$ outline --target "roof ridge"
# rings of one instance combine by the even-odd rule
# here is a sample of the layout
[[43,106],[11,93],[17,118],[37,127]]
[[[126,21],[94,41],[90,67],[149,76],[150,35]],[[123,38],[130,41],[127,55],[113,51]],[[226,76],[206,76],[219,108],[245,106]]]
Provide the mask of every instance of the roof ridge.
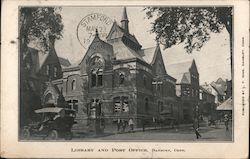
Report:
[[192,65],[193,60],[188,60],[186,61],[178,62],[176,63],[168,64],[168,66],[171,65],[175,65],[183,63],[191,63]]
[[143,50],[155,48],[158,46],[153,46],[151,47],[140,49]]

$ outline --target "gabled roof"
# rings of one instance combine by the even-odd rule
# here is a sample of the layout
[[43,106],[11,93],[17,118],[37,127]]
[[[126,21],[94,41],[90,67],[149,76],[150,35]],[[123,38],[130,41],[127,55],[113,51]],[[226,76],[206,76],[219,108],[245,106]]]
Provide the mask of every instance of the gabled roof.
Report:
[[80,63],[76,64],[79,65],[83,62],[83,61],[87,55],[87,54],[92,47],[98,43],[102,45],[103,46],[113,47],[112,46],[112,45],[104,41],[99,38],[98,30],[96,30],[96,33],[94,38],[90,44],[84,56],[81,60]]
[[218,93],[218,94],[222,95],[226,95],[225,94],[227,87],[226,85],[218,84],[217,84],[214,82],[212,82],[211,85]]
[[146,48],[139,51],[139,55],[149,64],[152,64],[153,60],[156,55],[156,47],[152,47],[150,48]]
[[191,82],[190,74],[191,73],[188,72],[184,73],[184,74],[182,78],[180,83],[185,84],[190,84]]
[[[124,29],[119,26],[115,20],[114,22],[109,33],[107,37],[106,36],[107,41],[114,39],[123,37],[123,36],[129,39],[137,45],[141,47],[141,46],[135,36],[130,34],[131,33],[126,33]],[[112,34],[115,32],[116,32],[116,34]]]
[[206,86],[200,86],[200,89],[204,92],[208,94],[213,95],[212,92],[211,92],[204,87]]
[[24,58],[28,57],[30,55],[32,57],[32,61],[35,66],[35,69],[37,73],[41,68],[48,57],[49,55],[49,53],[44,51],[39,50],[34,48],[28,47],[26,56]]
[[177,81],[176,83],[181,83],[190,84],[191,82],[189,70],[191,68],[193,61],[192,59],[192,61],[188,61],[180,63],[173,64],[169,65],[166,66],[166,71],[167,71],[169,75],[173,76]]
[[124,7],[123,10],[122,18],[121,21],[126,20],[128,20],[127,14],[126,7]]
[[137,53],[139,52],[137,52],[125,45],[122,41],[117,41],[119,42],[115,42],[113,45],[114,55],[115,56],[117,60],[122,60],[134,58],[137,58],[145,62],[143,58]]
[[43,92],[47,93],[47,91],[53,91],[51,92],[55,95],[59,95],[60,93],[60,92],[57,86],[52,83],[53,82],[48,82],[48,85],[45,91]]
[[62,67],[67,67],[71,66],[71,64],[68,59],[62,58],[63,57],[58,57],[59,59],[59,61]]
[[233,106],[232,108],[232,97],[229,98],[216,108],[216,110],[232,110]]

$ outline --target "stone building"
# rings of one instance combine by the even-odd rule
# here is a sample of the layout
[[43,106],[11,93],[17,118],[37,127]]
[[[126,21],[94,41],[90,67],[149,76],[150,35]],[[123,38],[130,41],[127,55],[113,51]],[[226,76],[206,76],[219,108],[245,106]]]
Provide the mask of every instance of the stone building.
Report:
[[190,61],[179,63],[168,65],[167,66],[168,71],[169,75],[173,76],[177,81],[176,82],[176,94],[179,98],[180,106],[180,114],[181,119],[185,122],[191,122],[197,113],[198,108],[197,108],[199,100],[199,75],[196,64],[195,65],[195,60],[191,60],[193,61]]
[[199,91],[200,95],[199,108],[199,113],[200,115],[209,116],[214,116],[216,108],[215,100],[215,96],[208,90],[202,86],[200,86],[200,93]]
[[[143,49],[141,45],[137,40],[135,36],[130,33],[128,25],[129,21],[126,12],[126,8],[124,8],[120,26],[115,20],[106,39],[104,40],[100,39],[97,30],[93,40],[80,63],[69,67],[63,68],[63,77],[57,80],[53,80],[48,88],[47,92],[56,92],[55,94],[62,94],[71,109],[75,109],[77,113],[76,119],[78,123],[76,127],[79,129],[84,129],[88,126],[93,125],[91,119],[100,119],[104,118],[106,127],[112,125],[119,117],[124,119],[133,118],[137,127],[141,126],[142,119],[146,119],[151,121],[153,117],[157,117],[161,114],[167,114],[170,116],[178,116],[175,89],[176,79],[169,75],[166,70],[163,60],[160,48],[158,44],[155,47]],[[98,120],[94,120],[97,125],[100,124]],[[45,92],[44,97],[48,96]],[[48,102],[44,99],[44,103]],[[51,89],[55,91],[48,91]]]
[[[35,117],[34,112],[35,109],[41,108],[42,101],[41,100],[46,87],[46,82],[51,80],[62,79],[62,69],[56,52],[54,48],[54,43],[51,41],[49,47],[46,51],[33,46],[29,46],[26,51],[22,53],[23,57],[20,61],[20,125],[21,127],[34,120]],[[24,50],[19,50],[22,51]]]

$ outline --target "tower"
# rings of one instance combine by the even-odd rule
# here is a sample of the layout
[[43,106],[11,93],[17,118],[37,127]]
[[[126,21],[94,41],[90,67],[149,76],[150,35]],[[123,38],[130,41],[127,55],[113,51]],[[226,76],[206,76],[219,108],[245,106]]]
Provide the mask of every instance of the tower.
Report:
[[123,11],[121,22],[121,26],[127,34],[128,32],[129,34],[129,29],[128,25],[129,21],[127,15],[126,6],[125,8],[124,6]]

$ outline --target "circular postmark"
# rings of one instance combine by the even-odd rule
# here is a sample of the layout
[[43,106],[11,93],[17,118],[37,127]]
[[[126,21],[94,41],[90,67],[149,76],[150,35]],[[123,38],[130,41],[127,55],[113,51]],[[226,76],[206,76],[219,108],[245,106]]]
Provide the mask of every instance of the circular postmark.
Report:
[[91,13],[84,17],[79,23],[77,27],[77,38],[81,45],[86,49],[90,44],[95,36],[96,30],[97,28],[100,39],[105,39],[107,36],[110,30],[113,23],[112,19],[105,15],[100,13]]

